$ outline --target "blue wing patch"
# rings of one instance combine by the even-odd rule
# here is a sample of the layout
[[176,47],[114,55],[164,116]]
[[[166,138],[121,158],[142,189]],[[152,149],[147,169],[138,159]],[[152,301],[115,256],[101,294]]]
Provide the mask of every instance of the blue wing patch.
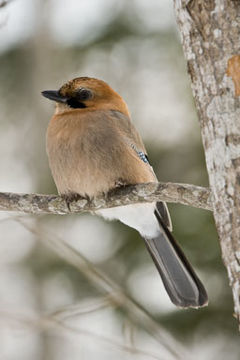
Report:
[[135,152],[136,152],[138,156],[144,163],[148,163],[149,165],[149,161],[147,155],[143,153],[144,152],[138,150],[134,144],[131,144],[131,146]]
[[142,153],[144,152],[138,151],[138,153],[137,151],[138,155],[143,162],[148,163],[150,162],[148,160],[146,154]]

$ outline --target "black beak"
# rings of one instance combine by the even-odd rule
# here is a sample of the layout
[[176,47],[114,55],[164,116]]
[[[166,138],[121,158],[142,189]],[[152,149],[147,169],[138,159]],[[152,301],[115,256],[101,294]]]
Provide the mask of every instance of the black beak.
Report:
[[48,90],[46,91],[42,91],[41,94],[45,97],[51,100],[62,103],[67,103],[68,98],[63,96],[59,93],[59,91],[52,90]]

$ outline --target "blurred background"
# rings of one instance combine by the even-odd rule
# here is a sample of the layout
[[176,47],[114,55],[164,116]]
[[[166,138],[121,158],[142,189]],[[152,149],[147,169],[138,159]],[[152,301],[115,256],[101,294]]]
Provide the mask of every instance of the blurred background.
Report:
[[[171,304],[142,240],[136,232],[119,223],[109,223],[88,214],[75,216],[32,216],[0,212],[0,360],[49,360],[136,359],[239,359],[240,354],[237,324],[233,317],[233,303],[225,269],[222,264],[215,226],[210,212],[174,204],[170,205],[175,235],[208,290],[210,302],[208,307],[200,310],[179,310]],[[184,182],[207,186],[208,182],[198,123],[183,55],[175,22],[172,1],[144,0],[13,0],[6,3],[0,2],[0,192],[57,193],[51,176],[45,151],[45,132],[55,105],[41,96],[40,91],[48,89],[57,89],[68,80],[80,76],[93,76],[106,81],[127,100],[134,121],[145,142],[151,162],[160,181]]]

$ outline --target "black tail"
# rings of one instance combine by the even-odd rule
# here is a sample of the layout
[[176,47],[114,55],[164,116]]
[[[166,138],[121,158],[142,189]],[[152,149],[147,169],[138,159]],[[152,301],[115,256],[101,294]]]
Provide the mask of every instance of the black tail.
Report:
[[208,301],[208,297],[205,288],[195,273],[192,267],[186,258],[184,254],[168,229],[162,220],[157,211],[154,212],[159,222],[162,231],[160,232],[158,237],[151,239],[144,239],[151,256],[160,274],[165,287],[172,302],[179,307],[191,307],[196,308],[207,305]]

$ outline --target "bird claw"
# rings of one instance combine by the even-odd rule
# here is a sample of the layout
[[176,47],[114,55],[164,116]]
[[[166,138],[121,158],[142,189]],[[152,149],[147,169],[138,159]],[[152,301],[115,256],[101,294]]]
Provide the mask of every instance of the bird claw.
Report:
[[77,193],[70,193],[66,194],[63,194],[62,197],[65,201],[67,205],[69,211],[71,212],[71,208],[70,206],[72,202],[78,202],[76,201],[84,199],[88,201],[88,202],[90,201],[90,197],[87,195],[83,196]]
[[123,187],[127,185],[128,185],[123,179],[119,179],[115,182],[115,186],[114,189],[121,187]]

